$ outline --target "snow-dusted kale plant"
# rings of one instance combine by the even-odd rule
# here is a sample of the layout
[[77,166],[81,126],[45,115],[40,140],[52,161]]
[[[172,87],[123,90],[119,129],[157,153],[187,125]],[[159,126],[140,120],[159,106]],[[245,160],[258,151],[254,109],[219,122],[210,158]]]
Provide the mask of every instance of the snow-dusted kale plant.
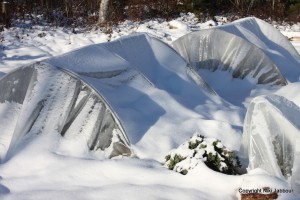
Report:
[[241,166],[238,158],[233,151],[226,148],[221,142],[221,141],[214,138],[206,138],[202,136],[197,133],[195,133],[190,140],[186,142],[181,145],[176,149],[172,150],[165,158],[166,159],[165,166],[170,169],[185,175],[189,172],[188,171],[196,167],[199,162],[203,162],[210,168],[215,171],[220,172],[227,174],[232,174],[234,175],[239,174],[239,170]]

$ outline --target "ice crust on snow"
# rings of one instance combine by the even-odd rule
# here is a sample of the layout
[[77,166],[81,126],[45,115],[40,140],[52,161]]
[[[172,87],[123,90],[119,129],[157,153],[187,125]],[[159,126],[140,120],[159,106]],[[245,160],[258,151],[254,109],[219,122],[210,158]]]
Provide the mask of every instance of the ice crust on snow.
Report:
[[261,96],[254,98],[248,108],[244,123],[244,127],[243,140],[241,148],[241,155],[249,160],[248,170],[252,170],[256,168],[261,168],[267,171],[271,175],[272,175],[289,180],[291,185],[295,192],[300,193],[300,125],[299,120],[300,112],[300,108],[292,102],[281,96],[275,95],[270,95],[266,96]]

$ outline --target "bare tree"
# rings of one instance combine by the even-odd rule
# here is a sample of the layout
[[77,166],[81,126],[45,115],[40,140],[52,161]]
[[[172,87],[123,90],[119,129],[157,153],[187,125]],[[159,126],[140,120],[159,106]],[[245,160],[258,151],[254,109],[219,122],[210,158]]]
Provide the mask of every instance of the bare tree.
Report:
[[101,1],[100,4],[99,13],[99,17],[98,21],[99,25],[102,25],[106,23],[108,19],[108,8],[110,0],[99,0]]
[[65,8],[65,12],[68,18],[70,15],[72,10],[72,6],[73,2],[69,0],[64,0]]

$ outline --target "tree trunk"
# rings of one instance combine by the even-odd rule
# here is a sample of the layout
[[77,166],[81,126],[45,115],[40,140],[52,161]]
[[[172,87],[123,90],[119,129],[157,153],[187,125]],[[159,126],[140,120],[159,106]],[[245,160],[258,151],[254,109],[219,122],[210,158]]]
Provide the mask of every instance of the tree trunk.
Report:
[[70,6],[70,4],[69,0],[64,0],[65,8],[65,12],[67,16],[68,18],[69,16],[70,8],[69,4]]
[[11,21],[11,17],[10,4],[8,2],[2,1],[1,4],[2,6],[0,18],[0,22],[2,21],[6,27],[9,27],[11,24],[10,25]]
[[2,14],[6,14],[6,2],[3,1],[2,4]]
[[272,0],[272,11],[276,10],[275,9],[275,0]]
[[108,10],[109,0],[101,0],[100,4],[99,13],[99,17],[98,22],[100,26],[106,23],[107,22],[108,14]]

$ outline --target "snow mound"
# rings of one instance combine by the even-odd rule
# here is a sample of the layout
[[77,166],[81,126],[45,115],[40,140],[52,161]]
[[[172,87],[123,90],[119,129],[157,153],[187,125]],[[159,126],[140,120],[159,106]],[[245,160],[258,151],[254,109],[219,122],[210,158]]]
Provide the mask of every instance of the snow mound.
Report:
[[244,39],[253,44],[262,50],[275,64],[279,69],[285,78],[292,82],[298,81],[300,74],[300,55],[294,47],[289,41],[287,37],[283,36],[279,31],[270,24],[264,21],[254,17],[247,17],[222,26],[214,27],[217,29],[222,30],[235,35]]
[[292,102],[281,96],[275,95],[268,96],[261,96],[254,98],[248,108],[244,123],[244,127],[243,140],[241,150],[241,155],[245,158],[249,158],[249,164],[248,169],[251,170],[257,168],[262,168],[272,175],[290,180],[291,185],[295,192],[300,192],[300,125],[299,120],[300,112],[300,108]]
[[202,30],[203,29],[208,29],[214,27],[218,25],[217,22],[213,21],[214,20],[210,20],[208,21],[203,23],[199,23],[194,26],[199,28],[198,29]]
[[[20,68],[8,74],[0,80],[1,91],[0,100],[0,126],[2,131],[0,137],[0,162],[4,162],[33,141],[42,134],[53,134],[63,136],[63,138],[57,137],[57,145],[51,150],[66,155],[71,155],[75,153],[79,156],[84,157],[89,156],[89,152],[100,150],[106,151],[107,157],[110,157],[124,154],[131,155],[131,150],[129,148],[129,142],[121,124],[118,119],[104,99],[95,90],[78,78],[55,67],[40,63],[29,66]],[[10,123],[5,122],[7,116],[11,118]]]
[[208,69],[212,71],[219,70],[230,70],[233,78],[254,78],[253,82],[260,84],[282,85],[286,85],[287,83],[285,79],[275,65],[262,50],[245,40],[237,36],[218,29],[210,29],[191,33],[184,36],[173,42],[172,45],[191,65],[197,69]]
[[177,20],[173,20],[169,22],[168,23],[171,29],[177,29],[185,31],[190,31],[190,29],[188,25],[187,24]]

